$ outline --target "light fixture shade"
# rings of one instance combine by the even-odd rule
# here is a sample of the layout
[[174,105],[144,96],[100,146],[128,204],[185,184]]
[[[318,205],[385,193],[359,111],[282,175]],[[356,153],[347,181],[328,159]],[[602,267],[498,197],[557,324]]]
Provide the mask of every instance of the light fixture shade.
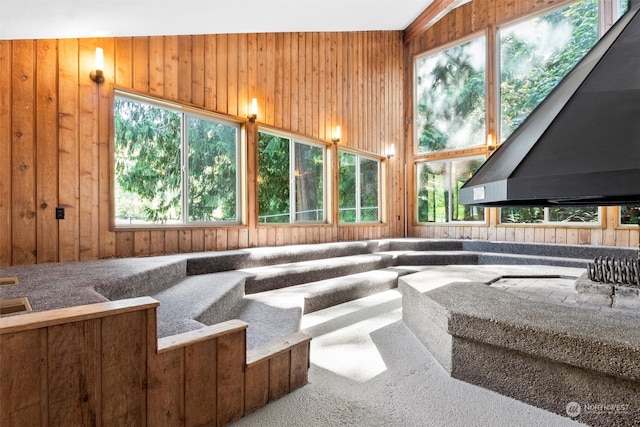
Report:
[[104,53],[103,48],[97,47],[95,51],[95,66],[94,70],[90,72],[90,77],[94,82],[99,84],[104,82],[105,80],[103,69],[104,69]]
[[255,116],[257,117],[258,111],[258,102],[257,98],[252,98],[250,110],[250,115]]
[[102,48],[98,47],[97,46],[95,53],[95,69],[98,70],[104,70],[104,53]]
[[389,148],[388,152],[387,153],[387,158],[389,158],[394,157],[396,153],[395,148],[395,144],[392,143]]

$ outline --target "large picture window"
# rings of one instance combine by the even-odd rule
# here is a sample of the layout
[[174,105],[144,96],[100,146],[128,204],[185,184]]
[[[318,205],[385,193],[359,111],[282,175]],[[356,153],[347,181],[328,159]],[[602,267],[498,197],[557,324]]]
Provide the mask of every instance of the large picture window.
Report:
[[473,206],[466,206],[459,203],[459,191],[462,186],[480,166],[486,158],[482,157],[462,158],[449,160],[429,162],[421,162],[416,165],[417,187],[417,214],[418,222],[437,223],[480,221],[485,221],[484,208]]
[[114,102],[114,165],[115,225],[143,226],[219,222],[239,223],[239,188],[238,163],[240,143],[240,125],[191,110],[184,110],[177,106],[123,93],[117,91]]
[[325,170],[326,148],[321,145],[295,139],[289,136],[260,131],[259,136],[258,161],[258,189],[259,223],[270,223],[324,222],[326,217],[325,206]]
[[344,223],[380,222],[380,161],[353,153],[340,150],[339,155],[339,222]]
[[417,58],[415,62],[416,91],[415,125],[417,154],[465,148],[471,146],[482,146],[485,140],[486,90],[486,75],[485,71],[486,55],[485,37],[483,36],[449,48]]
[[499,30],[500,50],[500,135],[502,140],[506,139],[516,128],[551,91],[593,46],[598,41],[598,0],[582,0],[577,2],[504,28]]

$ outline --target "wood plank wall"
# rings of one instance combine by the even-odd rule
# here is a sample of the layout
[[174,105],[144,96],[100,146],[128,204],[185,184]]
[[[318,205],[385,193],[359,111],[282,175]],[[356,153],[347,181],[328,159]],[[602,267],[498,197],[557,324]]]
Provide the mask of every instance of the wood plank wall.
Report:
[[[500,241],[533,242],[571,244],[584,244],[637,247],[639,238],[638,227],[618,227],[617,207],[602,207],[602,225],[596,227],[503,225],[499,224],[499,211],[494,208],[487,210],[487,223],[479,225],[426,225],[417,223],[414,212],[414,166],[416,161],[425,158],[413,155],[414,138],[412,126],[406,126],[405,130],[408,197],[408,237],[484,239]],[[419,35],[411,34],[405,45],[404,57],[405,79],[405,116],[409,118],[413,117],[413,61],[416,56],[470,35],[485,32],[487,36],[487,47],[494,44],[497,27],[533,14],[571,2],[572,0],[474,0],[451,11],[435,24]],[[496,122],[495,105],[495,55],[489,55],[487,67],[488,88],[487,122],[488,130],[495,135]],[[612,23],[613,0],[602,0],[601,4],[605,12],[603,22]],[[477,150],[466,154],[486,154],[485,150]]]
[[[0,41],[0,265],[26,264],[238,248],[403,236],[404,220],[403,131],[403,50],[402,31],[388,32],[239,34],[120,38]],[[300,135],[330,142],[333,127],[341,125],[343,146],[384,157],[389,146],[395,144],[398,154],[385,163],[385,190],[387,205],[382,225],[337,226],[337,214],[333,211],[331,224],[311,226],[258,226],[256,216],[256,131],[247,125],[249,219],[246,226],[226,227],[112,231],[110,227],[110,164],[113,90],[115,86],[245,119],[249,102],[255,96],[259,102],[258,122]],[[104,49],[106,82],[98,86],[89,79],[97,46]],[[67,219],[55,221],[55,206],[65,207]],[[335,208],[337,177],[334,170],[331,183]]]
[[101,426],[127,425],[144,426],[223,426],[306,384],[308,378],[310,337],[297,333],[246,352],[246,322],[233,320],[158,340],[156,311],[158,302],[148,297],[138,298],[28,314],[0,319],[0,423],[3,427],[63,425],[68,426],[90,425]]

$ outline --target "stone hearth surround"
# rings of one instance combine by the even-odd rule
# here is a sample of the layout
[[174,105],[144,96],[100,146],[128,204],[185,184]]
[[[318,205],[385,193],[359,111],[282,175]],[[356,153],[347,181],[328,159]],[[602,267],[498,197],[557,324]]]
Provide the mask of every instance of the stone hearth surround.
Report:
[[526,300],[487,285],[505,277],[579,277],[581,269],[538,266],[434,266],[422,272],[399,278],[399,288],[403,296],[403,320],[441,365],[452,377],[481,386],[568,417],[568,406],[576,402],[583,408],[574,418],[578,421],[600,426],[634,426],[640,423],[640,315],[601,312]]

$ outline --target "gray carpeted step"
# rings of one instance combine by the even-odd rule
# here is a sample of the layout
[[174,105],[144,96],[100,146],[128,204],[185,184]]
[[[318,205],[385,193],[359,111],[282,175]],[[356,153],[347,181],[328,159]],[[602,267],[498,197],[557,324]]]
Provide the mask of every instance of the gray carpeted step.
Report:
[[229,251],[198,253],[190,254],[187,259],[187,275],[195,275],[234,270],[289,263],[293,263],[327,258],[349,256],[374,252],[377,247],[377,243],[373,241],[358,241],[356,242],[342,242],[318,244],[292,245],[277,247],[260,247]]
[[416,273],[419,269],[404,267],[393,267],[349,275],[321,281],[295,286],[303,292],[305,302],[304,311],[305,314],[313,312],[333,306],[388,290],[397,287],[398,277],[407,274]]
[[302,297],[295,295],[272,295],[267,292],[267,295],[261,294],[247,295],[229,314],[229,319],[241,319],[249,324],[246,337],[248,350],[286,336],[292,333],[299,332],[303,310],[304,301]]
[[581,268],[585,268],[594,259],[586,259],[551,256],[516,254],[494,253],[479,253],[477,264],[480,265],[490,264],[517,265],[542,265],[568,267]]
[[478,260],[478,255],[474,253],[470,253],[463,251],[451,251],[412,251],[401,254],[397,258],[398,265],[446,265],[477,264]]
[[[244,285],[247,275],[241,272],[225,272],[187,277],[174,285],[152,296],[161,303],[158,309],[158,328],[160,337],[194,329],[196,321],[200,324],[209,325],[222,322],[228,319],[229,312],[244,298]],[[182,324],[186,329],[179,330]]]
[[402,250],[407,251],[459,251],[463,250],[463,240],[429,240],[421,238],[403,238],[401,239],[389,239],[388,241],[390,250],[394,251],[398,251]]
[[396,257],[388,254],[378,253],[372,254],[348,256],[268,266],[240,270],[252,276],[247,278],[245,292],[249,294],[283,288],[309,282],[316,281],[388,267],[396,264]]

